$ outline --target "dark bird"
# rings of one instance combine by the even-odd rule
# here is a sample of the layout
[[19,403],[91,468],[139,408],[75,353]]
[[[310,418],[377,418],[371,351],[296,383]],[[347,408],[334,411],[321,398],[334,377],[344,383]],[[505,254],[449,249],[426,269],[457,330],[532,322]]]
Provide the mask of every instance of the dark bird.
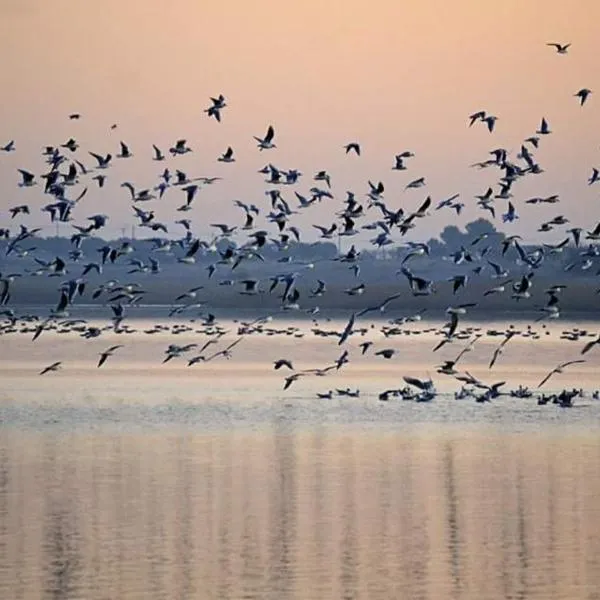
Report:
[[540,127],[536,132],[536,134],[541,135],[546,135],[551,133],[548,123],[544,117],[543,117],[541,121]]
[[349,143],[344,146],[347,155],[350,151],[354,151],[359,157],[361,152],[360,145],[356,142],[352,142],[350,143]]
[[386,359],[390,359],[395,355],[396,351],[395,349],[383,349],[376,352],[375,353],[376,356],[381,356]]
[[586,362],[583,358],[578,360],[574,360],[565,362],[560,364],[548,373],[540,382],[537,387],[540,388],[555,374],[561,374],[566,367],[575,364],[584,363]]
[[591,90],[586,88],[581,88],[574,96],[579,98],[580,102],[580,106],[583,106],[589,96],[592,92]]
[[373,342],[371,341],[367,341],[360,344],[359,343],[359,348],[360,346],[362,352],[360,353],[363,355],[367,352],[368,348],[372,346],[373,344]]
[[384,312],[387,305],[394,300],[402,296],[400,292],[387,298],[379,304],[375,306],[368,307],[360,311],[356,314],[356,318],[362,316],[370,312],[378,311],[382,313]]
[[114,345],[116,346],[112,346],[100,354],[100,358],[98,363],[97,366],[98,368],[102,366],[110,356],[112,356],[114,352],[118,349],[124,347],[121,345]]
[[59,362],[55,362],[50,365],[46,367],[41,371],[40,371],[39,375],[43,375],[49,372],[53,372],[58,371],[62,363],[61,361],[57,361]]
[[342,345],[348,338],[352,333],[355,320],[356,316],[354,312],[350,318],[340,337],[340,340],[338,341],[338,345]]
[[571,43],[564,44],[556,43],[548,43],[545,45],[555,48],[557,53],[560,54],[567,54],[568,50],[571,45]]
[[294,368],[291,361],[286,359],[277,359],[274,363],[274,369],[277,370],[285,366],[291,370],[294,370]]
[[213,104],[203,111],[207,113],[208,117],[214,117],[218,123],[221,121],[221,110],[227,106],[224,95],[220,94],[217,98],[211,97],[210,99]]
[[581,352],[582,355],[587,353],[588,352],[596,345],[600,345],[600,335],[598,335],[598,337],[594,340],[592,340],[586,343]]

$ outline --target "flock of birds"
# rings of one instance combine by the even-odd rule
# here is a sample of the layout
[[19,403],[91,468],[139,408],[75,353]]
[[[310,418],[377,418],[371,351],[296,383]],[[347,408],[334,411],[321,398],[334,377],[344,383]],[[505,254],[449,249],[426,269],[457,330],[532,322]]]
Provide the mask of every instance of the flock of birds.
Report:
[[[353,349],[350,343],[371,331],[360,323],[373,314],[381,318],[388,306],[409,293],[416,297],[439,293],[435,282],[419,273],[419,258],[428,257],[431,249],[425,242],[407,242],[396,274],[405,280],[408,288],[351,312],[340,331],[319,328],[319,306],[305,307],[301,283],[317,266],[294,258],[294,246],[301,243],[303,234],[293,217],[324,201],[335,201],[330,174],[324,169],[314,173],[308,195],[297,191],[305,175],[297,169],[284,169],[269,161],[259,172],[265,177],[267,208],[234,199],[243,216],[241,223],[211,223],[216,234],[206,241],[194,234],[194,221],[186,215],[195,209],[202,190],[221,181],[219,177],[190,176],[177,166],[179,158],[194,151],[185,139],[176,140],[166,153],[155,144],[148,156],[161,168],[157,182],[142,189],[130,181],[118,182],[129,198],[138,226],[149,232],[147,240],[107,243],[94,261],[86,253],[87,238],[100,235],[110,216],[86,207],[85,197],[90,185],[103,190],[115,161],[125,161],[134,156],[131,147],[121,140],[117,153],[80,152],[79,142],[73,137],[64,143],[43,148],[46,169],[39,174],[20,168],[19,188],[38,187],[44,199],[41,208],[51,224],[64,223],[72,227],[70,253],[48,260],[36,255],[35,240],[42,228],[30,228],[25,221],[35,207],[20,203],[9,208],[7,223],[0,228],[5,260],[17,260],[25,266],[22,272],[7,272],[0,262],[0,335],[29,333],[35,342],[44,332],[75,333],[89,340],[108,332],[123,334],[136,332],[125,317],[148,297],[138,281],[101,280],[112,265],[128,266],[127,273],[161,277],[161,256],[168,255],[189,269],[198,269],[199,258],[207,259],[206,281],[225,273],[219,284],[237,289],[242,296],[280,293],[282,314],[307,313],[313,320],[312,335],[334,338],[340,355],[324,368],[296,370],[289,357],[276,360],[272,368],[288,370],[282,387],[286,390],[303,377],[335,374],[348,364],[354,349],[390,361],[400,353],[394,347],[377,347],[378,341],[366,340]],[[469,279],[487,271],[496,282],[482,296],[509,294],[518,310],[528,303],[537,270],[546,256],[559,253],[569,244],[581,249],[581,269],[592,267],[600,253],[600,223],[590,232],[575,226],[565,231],[565,239],[557,245],[544,244],[528,252],[518,235],[504,236],[496,245],[491,234],[478,235],[467,247],[456,248],[448,258],[451,264],[468,266],[470,271],[447,278],[449,299],[467,290]],[[385,183],[369,181],[364,198],[348,191],[332,224],[313,224],[321,240],[349,239],[363,231],[373,231],[372,247],[380,249],[395,243],[434,211],[447,210],[459,216],[465,205],[456,194],[435,204],[429,195],[412,212],[385,201]],[[515,157],[502,147],[490,151],[491,156],[473,166],[499,173],[499,180],[476,198],[476,206],[495,219],[499,201],[505,204],[500,221],[509,224],[519,218],[512,194],[519,181],[544,171],[535,158],[536,149],[553,130],[544,116],[534,134],[524,139]],[[231,358],[237,345],[249,334],[286,334],[301,338],[306,334],[296,329],[276,329],[270,316],[239,323],[235,340],[224,343],[228,332],[212,312],[204,312],[200,330],[180,323],[156,326],[145,333],[201,333],[208,338],[204,344],[168,345],[163,363],[183,357],[189,366]],[[436,366],[437,374],[453,377],[464,385],[455,397],[471,397],[482,403],[504,394],[528,398],[532,393],[525,388],[503,392],[505,382],[486,383],[457,365],[484,335],[481,329],[458,326],[476,300],[447,307],[447,324],[433,332],[439,338],[432,352],[461,339],[467,343],[454,360],[447,360]],[[20,314],[11,302],[15,287],[24,276],[46,276],[59,282],[57,304],[45,315]],[[432,400],[437,394],[432,378],[403,377],[404,386],[380,392],[379,399]],[[366,285],[360,281],[361,249],[356,244],[327,262],[347,270],[352,282],[344,291],[348,296],[362,296]],[[281,254],[276,266],[281,270],[266,281],[256,278],[234,278],[240,264],[265,262],[262,252],[268,245]],[[70,317],[69,309],[87,294],[90,302],[103,302],[112,318],[104,327]],[[198,301],[205,284],[174,295],[171,316],[184,317],[190,310],[206,306]],[[546,289],[547,303],[539,309],[541,320],[561,317],[561,292],[568,286],[559,284]],[[488,365],[491,371],[510,341],[517,336],[536,337],[530,326],[523,332],[512,327],[489,335],[501,336]],[[584,341],[579,353],[584,356],[600,343],[600,335],[580,329],[563,333],[566,339]],[[272,125],[254,139],[258,151],[276,157],[277,133]],[[169,223],[157,219],[156,205],[177,196],[181,218]],[[403,333],[404,324],[421,320],[420,314],[388,322],[379,329],[385,340]],[[205,116],[220,123],[228,108],[226,96],[211,97]],[[468,116],[467,127],[482,123],[493,134],[498,118],[484,109]],[[560,394],[539,397],[540,405],[551,401],[569,407],[579,390],[564,390]],[[580,357],[557,364],[538,384],[543,388],[552,377],[587,359]],[[395,156],[390,169],[404,172],[415,153],[406,149]],[[319,278],[305,295],[315,302],[327,293],[328,283]],[[125,344],[114,344],[101,353],[96,367],[105,367]],[[568,225],[570,221],[561,215],[540,225],[542,232]],[[319,397],[358,396],[360,391],[347,388],[319,393]],[[361,143],[352,140],[341,148],[346,154],[361,158]],[[559,202],[558,195],[527,199],[526,204],[553,204]],[[582,108],[589,101],[592,90],[583,88],[573,94]],[[230,145],[217,160],[222,163],[234,163],[237,157]],[[408,181],[405,190],[426,188],[425,176]],[[41,376],[58,371],[64,364],[57,360],[40,371]],[[19,150],[13,139],[0,148],[0,156]],[[600,182],[600,171],[592,166],[588,185]],[[514,266],[509,272],[494,256],[513,259]],[[561,55],[567,54],[570,44],[549,43]],[[283,192],[293,188],[294,207]],[[207,350],[222,341],[224,346],[212,353]],[[83,115],[73,112],[68,119],[78,121]],[[262,214],[266,228],[259,228],[257,222]],[[173,237],[173,227],[180,228],[181,236]],[[234,238],[242,234],[246,241],[235,243]]]

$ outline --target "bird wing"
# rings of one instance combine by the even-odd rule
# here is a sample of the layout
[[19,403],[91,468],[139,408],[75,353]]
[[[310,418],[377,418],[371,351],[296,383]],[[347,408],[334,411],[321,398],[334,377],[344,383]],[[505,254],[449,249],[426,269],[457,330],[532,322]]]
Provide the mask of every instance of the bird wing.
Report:
[[501,346],[497,347],[494,352],[488,368],[491,369],[494,365],[498,357],[501,353]]
[[556,373],[556,370],[552,370],[546,375],[538,385],[537,387],[540,388],[550,379],[552,375]]
[[338,345],[342,345],[347,339],[352,332],[352,330],[355,320],[356,316],[354,312],[350,318],[342,334],[338,343]]
[[593,340],[587,343],[586,343],[581,352],[582,355],[586,354],[593,346],[599,343],[599,339]]

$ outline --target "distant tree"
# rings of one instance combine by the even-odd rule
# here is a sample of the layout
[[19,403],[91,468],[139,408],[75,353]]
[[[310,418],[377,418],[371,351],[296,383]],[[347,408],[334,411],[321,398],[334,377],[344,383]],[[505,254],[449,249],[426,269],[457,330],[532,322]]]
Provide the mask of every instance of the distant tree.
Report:
[[494,226],[491,222],[483,218],[480,218],[475,221],[469,222],[465,227],[467,235],[471,239],[480,235],[487,234],[498,233]]
[[453,225],[447,225],[441,233],[440,238],[445,245],[451,248],[455,248],[459,247],[464,243],[465,235],[457,226]]
[[436,238],[432,238],[427,242],[430,249],[430,256],[434,257],[443,255],[445,250],[445,245]]

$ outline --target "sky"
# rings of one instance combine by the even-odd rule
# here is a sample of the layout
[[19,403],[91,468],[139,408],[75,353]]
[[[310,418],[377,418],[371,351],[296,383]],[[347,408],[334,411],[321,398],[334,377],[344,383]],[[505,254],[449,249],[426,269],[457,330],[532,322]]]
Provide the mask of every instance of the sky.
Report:
[[[293,188],[307,195],[316,172],[325,169],[331,176],[335,201],[325,201],[292,219],[312,242],[316,233],[311,224],[330,225],[348,189],[364,200],[369,180],[386,184],[385,201],[393,209],[415,210],[429,194],[435,203],[458,192],[466,207],[459,218],[450,210],[433,211],[407,239],[435,237],[447,223],[459,225],[489,214],[476,207],[474,197],[498,182],[498,170],[479,170],[468,165],[490,158],[489,151],[504,146],[514,159],[523,140],[533,134],[545,115],[552,130],[534,154],[545,173],[524,178],[513,187],[519,221],[502,228],[532,241],[559,241],[565,232],[535,233],[540,223],[562,213],[576,226],[592,228],[600,218],[600,184],[586,185],[593,167],[600,167],[600,70],[597,65],[600,3],[592,1],[510,0],[500,3],[475,0],[400,2],[396,0],[337,0],[199,2],[195,0],[105,0],[100,3],[77,0],[0,0],[0,37],[2,108],[0,115],[0,146],[14,139],[16,152],[0,153],[0,227],[24,222],[54,232],[47,215],[38,210],[50,201],[39,186],[22,190],[17,167],[39,174],[46,171],[40,149],[74,138],[82,145],[76,156],[91,168],[95,163],[86,151],[117,154],[120,139],[129,145],[135,157],[115,162],[103,191],[91,186],[74,217],[80,225],[88,214],[103,213],[111,216],[105,234],[115,236],[135,223],[124,180],[140,188],[155,186],[164,166],[183,169],[190,176],[221,176],[223,180],[201,191],[190,214],[176,213],[184,195],[170,189],[162,200],[143,204],[178,234],[175,218],[192,218],[197,235],[208,235],[211,223],[244,224],[243,214],[232,200],[255,203],[267,211],[266,184],[257,171],[269,162],[283,169],[297,168],[304,174],[298,186],[282,190],[293,207]],[[152,161],[152,142],[166,151],[178,138],[186,138],[194,152],[161,164]],[[468,128],[468,115],[481,109],[499,117],[492,135],[482,122]],[[228,99],[221,123],[208,118],[204,110],[220,92]],[[263,136],[269,124],[274,125],[276,149],[259,152],[252,136]],[[523,205],[527,197],[560,194],[560,205]],[[415,153],[404,172],[393,171],[394,155],[408,149]],[[33,215],[9,222],[8,207],[29,203]],[[231,145],[237,162],[223,165],[215,159]],[[346,155],[343,146],[352,140],[361,143],[362,156]],[[582,108],[574,94],[584,86],[594,92]],[[567,55],[558,55],[548,42],[572,43]],[[427,187],[404,191],[407,182],[425,176]],[[81,120],[68,120],[73,112],[81,113]],[[500,214],[507,201],[497,200]]]

